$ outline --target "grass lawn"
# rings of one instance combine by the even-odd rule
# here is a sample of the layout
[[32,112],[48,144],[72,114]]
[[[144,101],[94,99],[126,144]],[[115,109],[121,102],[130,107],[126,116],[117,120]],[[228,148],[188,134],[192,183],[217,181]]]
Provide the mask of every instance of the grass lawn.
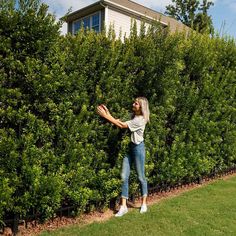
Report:
[[151,236],[164,236],[171,235],[176,236],[180,235],[193,236],[191,235],[198,236],[222,235],[227,236],[232,235],[236,236],[236,177],[232,177],[226,180],[219,180],[215,182],[182,194],[176,197],[164,199],[157,204],[150,206],[147,214],[140,214],[138,209],[134,209],[124,216],[120,218],[116,218],[114,217],[109,220],[102,223],[94,223],[83,226],[76,225],[64,228],[51,232],[44,232],[39,235],[42,236],[47,236],[51,235],[62,236],[82,235],[91,236],[103,236],[107,235],[112,236],[122,235],[129,236]]

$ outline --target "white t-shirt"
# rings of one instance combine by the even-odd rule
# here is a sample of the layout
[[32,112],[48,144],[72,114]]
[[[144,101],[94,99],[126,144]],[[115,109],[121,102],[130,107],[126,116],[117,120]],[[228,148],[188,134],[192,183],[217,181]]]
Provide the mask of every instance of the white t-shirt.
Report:
[[135,143],[133,144],[138,144],[142,142],[145,139],[143,138],[146,122],[143,116],[135,116],[133,119],[125,122],[128,126],[128,127],[131,132],[131,142]]

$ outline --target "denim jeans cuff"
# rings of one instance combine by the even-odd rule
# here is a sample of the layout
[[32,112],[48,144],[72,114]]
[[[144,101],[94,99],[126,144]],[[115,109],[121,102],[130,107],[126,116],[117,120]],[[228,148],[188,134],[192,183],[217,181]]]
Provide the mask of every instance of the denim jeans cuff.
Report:
[[128,197],[122,195],[121,198],[127,199],[128,201]]

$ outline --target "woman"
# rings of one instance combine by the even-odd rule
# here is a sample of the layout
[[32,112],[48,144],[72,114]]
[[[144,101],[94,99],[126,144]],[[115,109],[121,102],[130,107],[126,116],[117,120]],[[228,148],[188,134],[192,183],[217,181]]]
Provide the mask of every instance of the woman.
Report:
[[115,125],[120,128],[128,128],[131,132],[131,141],[129,150],[127,154],[123,160],[122,173],[121,175],[122,179],[122,193],[121,197],[122,199],[122,203],[120,208],[118,212],[115,216],[120,217],[128,212],[127,203],[129,187],[128,184],[131,164],[134,162],[140,183],[141,183],[142,199],[142,203],[140,213],[145,213],[147,210],[147,206],[146,202],[147,198],[147,182],[145,176],[145,153],[144,138],[143,136],[145,128],[146,123],[149,122],[149,109],[148,100],[144,97],[139,97],[135,99],[132,107],[133,113],[133,117],[130,121],[123,122],[118,119],[115,119],[110,113],[106,106],[102,105],[98,106],[97,109],[98,114],[106,119]]

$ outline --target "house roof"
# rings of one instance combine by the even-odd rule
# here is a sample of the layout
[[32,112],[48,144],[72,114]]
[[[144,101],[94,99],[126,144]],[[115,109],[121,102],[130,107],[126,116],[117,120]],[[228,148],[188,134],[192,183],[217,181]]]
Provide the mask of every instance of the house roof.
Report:
[[139,16],[141,15],[143,19],[148,19],[157,20],[161,22],[161,23],[165,25],[169,25],[171,31],[175,31],[177,29],[182,30],[185,28],[189,28],[183,24],[184,23],[179,22],[173,18],[165,15],[149,8],[135,2],[128,0],[101,0],[84,8],[78,10],[66,16],[66,22],[71,22],[79,18],[81,18],[94,12],[105,8],[106,6],[115,8],[133,15],[135,16]]

